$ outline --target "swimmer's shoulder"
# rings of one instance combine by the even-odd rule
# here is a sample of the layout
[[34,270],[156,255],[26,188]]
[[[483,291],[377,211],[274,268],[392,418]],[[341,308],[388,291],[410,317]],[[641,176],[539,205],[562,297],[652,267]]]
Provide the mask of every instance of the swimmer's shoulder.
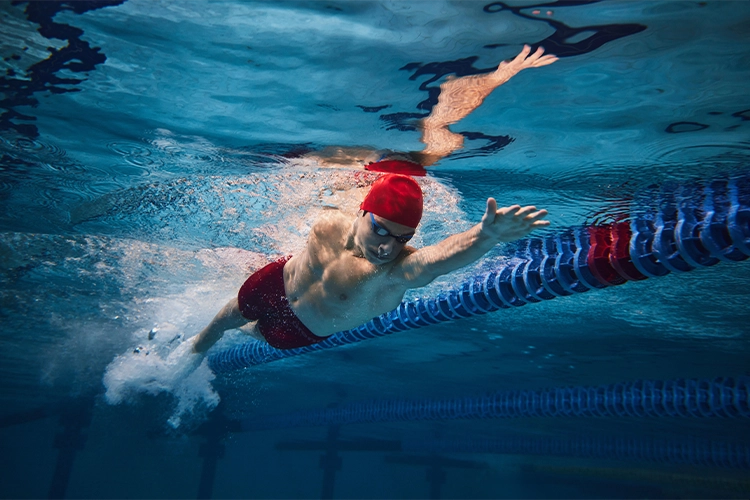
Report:
[[311,229],[311,236],[318,240],[327,241],[331,241],[340,239],[348,233],[353,222],[351,217],[338,210],[329,210],[320,215],[314,223]]
[[402,250],[397,258],[392,262],[390,267],[387,272],[389,279],[393,282],[403,286],[411,282],[420,271],[420,253],[419,249],[409,246],[405,246]]
[[410,262],[409,258],[419,250],[410,246],[405,246],[401,251],[396,259],[393,260],[389,265],[388,274],[392,274],[402,272],[404,265],[408,265]]

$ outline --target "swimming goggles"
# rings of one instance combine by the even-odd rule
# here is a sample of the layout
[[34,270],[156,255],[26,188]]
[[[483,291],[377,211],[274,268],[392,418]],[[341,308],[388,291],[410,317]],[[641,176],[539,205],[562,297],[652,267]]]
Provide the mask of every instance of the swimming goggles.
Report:
[[380,225],[375,221],[374,216],[372,212],[370,212],[372,227],[373,232],[382,237],[389,236],[393,237],[399,244],[404,244],[411,240],[415,233],[406,234],[402,235],[395,235],[391,234],[388,230]]

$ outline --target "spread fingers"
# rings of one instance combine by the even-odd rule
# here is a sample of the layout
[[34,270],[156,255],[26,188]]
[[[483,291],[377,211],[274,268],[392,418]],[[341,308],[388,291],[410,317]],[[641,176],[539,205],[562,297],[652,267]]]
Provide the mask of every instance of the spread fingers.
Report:
[[548,214],[547,210],[542,209],[535,212],[528,214],[525,218],[528,220],[532,220],[540,218],[545,216]]

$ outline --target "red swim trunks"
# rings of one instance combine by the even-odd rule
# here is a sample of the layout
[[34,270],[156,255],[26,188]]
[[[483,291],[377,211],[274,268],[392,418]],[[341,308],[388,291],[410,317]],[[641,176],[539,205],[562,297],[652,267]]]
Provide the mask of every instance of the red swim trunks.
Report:
[[284,266],[290,257],[285,257],[262,268],[250,276],[241,287],[238,294],[239,307],[242,314],[246,319],[257,322],[257,329],[271,346],[280,349],[290,349],[307,346],[323,341],[327,337],[320,337],[312,333],[299,319],[290,308],[285,292],[283,273]]
[[398,160],[383,160],[364,166],[365,170],[371,171],[391,173],[396,173],[414,176],[425,176],[427,172],[422,165],[410,161]]

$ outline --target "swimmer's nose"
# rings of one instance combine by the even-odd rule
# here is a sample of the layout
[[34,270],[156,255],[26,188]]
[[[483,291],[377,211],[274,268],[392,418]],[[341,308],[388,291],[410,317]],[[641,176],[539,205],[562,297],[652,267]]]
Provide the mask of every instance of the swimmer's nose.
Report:
[[378,251],[380,257],[389,257],[393,255],[394,251],[395,244],[395,240],[392,240],[391,242],[379,244]]

